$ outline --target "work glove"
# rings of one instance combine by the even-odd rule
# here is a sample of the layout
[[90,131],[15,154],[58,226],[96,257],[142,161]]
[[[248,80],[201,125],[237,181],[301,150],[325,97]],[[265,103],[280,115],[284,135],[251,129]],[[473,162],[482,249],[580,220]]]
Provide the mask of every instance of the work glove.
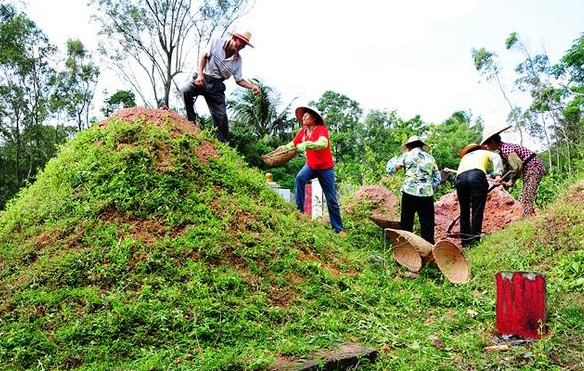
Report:
[[285,145],[279,146],[278,149],[281,150],[290,150],[294,148],[295,146],[293,142],[291,141]]
[[312,143],[313,142],[307,141],[306,141],[299,143],[297,146],[297,150],[301,152],[305,152],[308,145]]

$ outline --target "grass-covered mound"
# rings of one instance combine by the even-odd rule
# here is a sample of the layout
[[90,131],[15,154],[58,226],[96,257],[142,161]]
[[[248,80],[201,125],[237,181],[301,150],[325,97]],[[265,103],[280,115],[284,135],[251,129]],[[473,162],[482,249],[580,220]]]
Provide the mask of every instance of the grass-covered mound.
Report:
[[166,369],[170,365],[177,369],[254,369],[272,362],[276,355],[303,353],[331,343],[330,328],[344,329],[342,305],[334,299],[348,288],[343,282],[347,275],[355,273],[339,252],[338,240],[334,233],[300,215],[266,185],[264,176],[248,168],[231,148],[222,145],[172,112],[133,109],[120,112],[113,118],[82,133],[67,143],[38,177],[36,183],[21,192],[0,216],[0,369],[125,369],[129,370]]
[[[47,166],[33,185],[22,191],[0,216],[0,370],[253,370],[267,368],[280,357],[295,358],[351,340],[381,351],[376,364],[360,363],[359,370],[584,370],[584,187],[576,186],[541,215],[517,223],[467,252],[474,277],[468,285],[451,285],[434,266],[423,267],[419,278],[410,279],[392,262],[380,239],[380,231],[367,217],[371,204],[359,203],[351,214],[343,215],[349,238],[338,238],[329,228],[308,220],[266,186],[264,176],[248,168],[231,148],[221,145],[171,112],[146,110],[126,111],[72,139]],[[536,270],[545,274],[548,284],[548,336],[532,345],[511,347],[507,352],[485,352],[482,348],[493,344],[495,318],[495,273],[500,270]],[[378,258],[385,252],[388,270],[383,270]]]

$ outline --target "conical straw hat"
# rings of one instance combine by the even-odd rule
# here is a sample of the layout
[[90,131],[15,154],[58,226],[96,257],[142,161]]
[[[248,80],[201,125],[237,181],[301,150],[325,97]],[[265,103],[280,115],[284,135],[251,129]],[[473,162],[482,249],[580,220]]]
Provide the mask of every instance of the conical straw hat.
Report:
[[400,222],[399,220],[395,220],[389,219],[389,218],[382,215],[374,214],[369,216],[370,221],[371,220],[382,229],[391,228],[399,228],[400,226]]
[[392,254],[395,261],[409,270],[413,272],[418,272],[422,266],[422,259],[426,259],[431,258],[432,244],[411,232],[389,228],[385,230],[392,244],[393,248]]
[[487,140],[493,136],[502,132],[512,127],[511,126],[511,125],[502,124],[504,125],[485,126],[483,129],[483,133],[481,141],[481,143],[479,144],[483,145]]
[[450,282],[455,283],[467,283],[470,279],[470,267],[468,262],[459,248],[451,242],[446,240],[441,240],[433,247],[432,254],[439,269]]

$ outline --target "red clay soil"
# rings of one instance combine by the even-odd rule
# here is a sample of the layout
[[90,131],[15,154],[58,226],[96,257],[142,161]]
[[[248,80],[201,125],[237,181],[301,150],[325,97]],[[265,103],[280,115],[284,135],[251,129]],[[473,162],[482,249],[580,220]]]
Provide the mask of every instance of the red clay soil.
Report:
[[[109,121],[113,119],[121,119],[122,121],[131,122],[137,120],[143,120],[154,123],[159,127],[169,130],[171,137],[177,138],[185,134],[193,136],[200,130],[197,126],[177,113],[167,109],[155,109],[140,107],[132,107],[117,111],[108,118],[99,123],[101,127],[108,125]],[[208,141],[203,141],[194,151],[201,162],[207,164],[209,157],[220,157],[213,143]],[[157,167],[159,171],[164,171],[172,166],[167,156],[169,151],[164,150],[157,153]]]
[[173,111],[165,109],[156,109],[140,107],[132,107],[120,110],[111,115],[110,117],[100,122],[98,126],[106,126],[111,119],[119,119],[130,122],[138,119],[142,119],[156,123],[159,127],[163,128],[163,127],[170,131],[172,137],[178,137],[184,134],[194,135],[199,130],[197,126],[180,115]]
[[[503,229],[512,222],[522,217],[522,207],[508,192],[501,187],[497,187],[488,194],[484,215],[483,226],[483,233],[489,233]],[[438,241],[445,239],[451,241],[460,247],[461,245],[460,238],[451,238],[447,237],[447,229],[452,220],[459,216],[459,212],[458,199],[455,191],[445,195],[435,203],[435,240]],[[456,234],[460,233],[460,226],[458,220],[452,229],[451,233]]]
[[[396,213],[398,202],[398,198],[390,191],[383,186],[369,185],[360,188],[353,196],[354,201],[350,203],[368,202],[372,204],[371,211],[372,216],[383,217],[392,220],[398,220],[399,218]],[[352,211],[352,205],[348,205],[347,210],[350,214]]]

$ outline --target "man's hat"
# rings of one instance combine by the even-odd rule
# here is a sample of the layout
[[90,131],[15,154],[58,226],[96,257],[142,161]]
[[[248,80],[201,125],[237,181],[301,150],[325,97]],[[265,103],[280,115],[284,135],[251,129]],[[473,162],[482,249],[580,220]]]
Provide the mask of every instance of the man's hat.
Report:
[[467,153],[481,148],[481,145],[477,143],[471,143],[459,151],[459,157],[461,158]]
[[415,135],[413,135],[409,137],[407,141],[403,146],[402,144],[402,151],[404,151],[407,145],[410,144],[417,142],[421,142],[422,144],[422,149],[427,152],[431,151],[430,150],[430,148],[419,136]]
[[311,108],[302,106],[298,107],[297,107],[295,111],[295,115],[298,121],[302,124],[302,117],[304,113],[308,112],[313,115],[316,119],[317,121],[316,125],[324,125],[324,120],[320,114],[315,110]]
[[498,125],[496,126],[485,127],[484,126],[482,139],[480,144],[483,145],[487,140],[495,135],[500,133],[512,127],[510,126],[512,125]]
[[248,45],[253,48],[255,47],[250,43],[251,35],[252,34],[248,31],[245,31],[241,33],[233,32],[228,32],[228,34],[234,37],[236,37],[240,39],[246,43]]

